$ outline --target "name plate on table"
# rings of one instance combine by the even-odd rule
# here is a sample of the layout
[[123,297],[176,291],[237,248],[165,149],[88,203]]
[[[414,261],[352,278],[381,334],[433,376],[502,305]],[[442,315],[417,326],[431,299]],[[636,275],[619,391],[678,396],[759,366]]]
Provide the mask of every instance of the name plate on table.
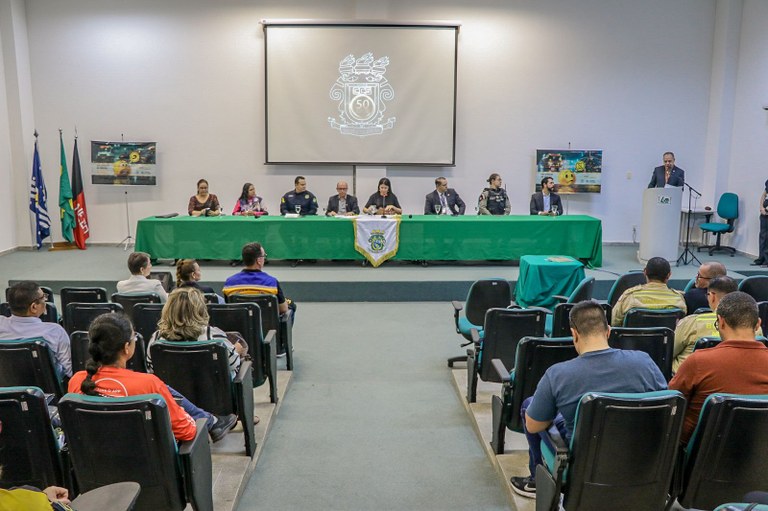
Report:
[[399,236],[400,218],[387,218],[362,216],[354,219],[355,241],[355,249],[367,259],[373,267],[377,267],[385,261],[393,257],[397,252],[399,244]]

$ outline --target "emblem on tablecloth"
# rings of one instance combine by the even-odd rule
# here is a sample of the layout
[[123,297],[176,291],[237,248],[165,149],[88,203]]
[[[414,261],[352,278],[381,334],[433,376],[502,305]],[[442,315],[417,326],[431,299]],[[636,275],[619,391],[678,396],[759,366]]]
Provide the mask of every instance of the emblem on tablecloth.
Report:
[[372,230],[371,235],[368,239],[369,246],[372,252],[380,252],[384,249],[386,245],[386,241],[385,232],[382,230]]
[[379,265],[396,254],[399,246],[399,232],[400,218],[360,217],[354,220],[355,240],[355,249],[360,253],[375,267]]

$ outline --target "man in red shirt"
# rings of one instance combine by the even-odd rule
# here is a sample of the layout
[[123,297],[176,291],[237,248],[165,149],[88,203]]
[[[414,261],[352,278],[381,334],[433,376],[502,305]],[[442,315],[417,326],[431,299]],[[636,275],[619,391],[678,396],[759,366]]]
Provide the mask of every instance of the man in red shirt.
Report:
[[760,323],[756,301],[749,295],[742,292],[733,292],[723,297],[717,307],[716,326],[723,341],[713,348],[696,351],[686,358],[669,384],[670,390],[678,390],[686,397],[688,404],[681,441],[686,444],[692,435],[697,423],[704,402],[709,395],[715,393],[754,394],[768,394],[768,349],[762,343],[755,340],[755,331]]

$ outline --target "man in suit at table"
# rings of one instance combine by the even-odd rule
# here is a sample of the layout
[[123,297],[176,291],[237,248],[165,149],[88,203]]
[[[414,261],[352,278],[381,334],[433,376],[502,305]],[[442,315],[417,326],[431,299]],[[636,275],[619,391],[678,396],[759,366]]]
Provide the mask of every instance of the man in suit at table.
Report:
[[336,186],[337,195],[330,196],[326,210],[326,216],[349,215],[359,215],[360,213],[358,202],[356,197],[348,194],[348,184],[344,181],[339,181]]
[[673,152],[665,152],[663,155],[663,165],[655,167],[648,188],[662,188],[667,185],[672,186],[679,187],[683,186],[685,179],[685,171],[675,165],[675,157]]
[[[426,195],[425,200],[424,215],[434,214],[447,215],[462,215],[465,213],[466,205],[455,190],[448,187],[448,183],[446,177],[439,177],[435,179],[436,190]],[[440,206],[438,214],[437,212],[437,206]]]
[[533,194],[530,203],[530,215],[537,215],[557,216],[563,214],[563,208],[560,196],[554,192],[555,184],[553,178],[549,176],[541,179],[541,191]]

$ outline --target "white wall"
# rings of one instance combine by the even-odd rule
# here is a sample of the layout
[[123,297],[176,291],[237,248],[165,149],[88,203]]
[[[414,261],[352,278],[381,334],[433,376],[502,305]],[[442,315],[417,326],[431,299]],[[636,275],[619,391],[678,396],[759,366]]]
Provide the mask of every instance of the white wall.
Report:
[[[88,160],[87,140],[157,140],[161,186],[130,189],[130,218],[183,210],[198,178],[206,177],[224,204],[231,208],[243,182],[252,180],[272,211],[297,174],[303,174],[322,203],[333,193],[336,179],[351,177],[352,168],[264,166],[263,34],[257,21],[266,18],[461,20],[458,87],[457,164],[455,168],[358,169],[357,193],[364,201],[385,172],[408,213],[422,211],[424,195],[432,189],[434,177],[442,173],[473,206],[490,172],[501,172],[517,213],[526,213],[533,186],[536,148],[594,148],[604,150],[603,194],[570,197],[569,212],[591,214],[603,219],[604,241],[628,241],[640,218],[640,196],[664,150],[674,150],[693,187],[704,188],[722,169],[707,165],[706,147],[723,127],[730,133],[730,117],[709,115],[712,108],[728,107],[727,101],[711,97],[713,79],[721,86],[735,70],[713,67],[713,53],[725,47],[724,58],[739,52],[726,42],[738,24],[725,23],[725,36],[714,30],[723,5],[734,0],[530,0],[465,2],[461,0],[311,1],[182,0],[152,1],[26,0],[35,127],[41,132],[42,157],[52,203],[58,196],[57,128],[64,128],[69,159],[73,126],[78,126],[83,161]],[[93,242],[117,242],[126,235],[123,188],[98,187],[85,183]],[[765,89],[765,37],[759,29],[768,19],[766,8],[760,0],[746,0],[743,45],[751,55],[762,52],[762,75],[742,86],[742,74],[758,72],[739,64],[739,88]],[[734,144],[755,126],[741,122],[749,109],[738,98]],[[16,243],[29,246],[29,230],[17,226]],[[27,141],[23,173],[29,173],[32,145]],[[13,184],[13,194],[26,194],[26,179]],[[733,150],[733,169],[739,169],[740,150]],[[711,204],[718,191],[712,186],[704,202]],[[745,250],[752,240],[743,239],[736,245]],[[760,98],[753,114],[762,115]],[[0,127],[0,164],[4,143]]]
[[762,108],[768,104],[768,43],[765,29],[768,18],[768,3],[761,0],[745,0],[744,6],[736,87],[731,157],[728,167],[722,170],[726,175],[725,188],[719,192],[730,191],[738,194],[740,198],[740,215],[733,240],[738,248],[752,254],[757,254],[759,229],[759,199],[768,175],[765,155],[768,144],[768,112]]
[[[19,245],[30,245],[31,227],[28,205],[34,126],[25,12],[24,0],[0,0],[0,182],[4,184],[0,189],[0,237],[0,251],[11,249]],[[25,233],[20,238],[18,233]]]

